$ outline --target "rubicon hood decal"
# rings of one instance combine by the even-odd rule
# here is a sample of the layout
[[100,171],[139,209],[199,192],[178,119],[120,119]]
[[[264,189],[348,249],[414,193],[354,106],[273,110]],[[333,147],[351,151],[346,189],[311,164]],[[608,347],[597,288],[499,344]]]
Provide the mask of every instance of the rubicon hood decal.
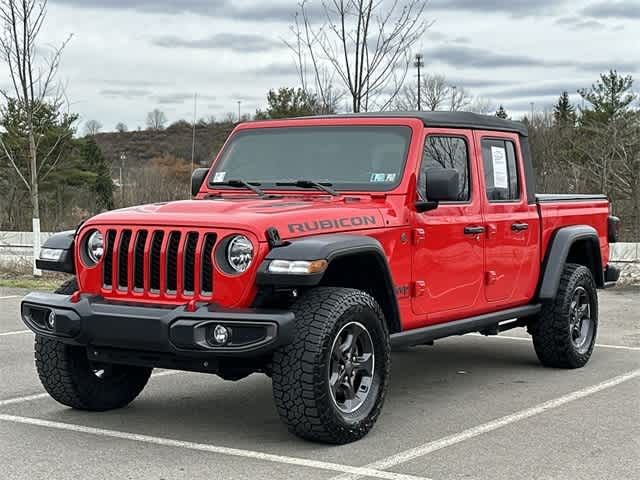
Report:
[[343,228],[348,228],[366,226],[375,226],[377,223],[376,216],[370,215],[365,216],[361,216],[345,217],[334,219],[309,221],[302,223],[293,223],[288,225],[289,233],[302,233],[311,232],[319,230],[331,230]]

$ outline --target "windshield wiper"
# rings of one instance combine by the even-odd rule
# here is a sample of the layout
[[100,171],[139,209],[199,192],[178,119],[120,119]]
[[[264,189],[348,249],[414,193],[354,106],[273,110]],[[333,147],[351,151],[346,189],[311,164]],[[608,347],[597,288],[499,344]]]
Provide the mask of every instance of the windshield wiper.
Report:
[[245,188],[250,190],[256,193],[259,197],[264,198],[266,197],[266,193],[257,186],[262,185],[258,182],[247,182],[243,180],[237,179],[231,179],[226,181],[220,182],[214,182],[211,184],[212,186],[219,185],[224,185],[236,188]]
[[298,181],[286,182],[277,182],[275,186],[295,186],[303,188],[315,188],[321,190],[330,194],[333,196],[341,196],[338,192],[332,188],[331,189],[332,184],[327,182],[323,183],[316,182],[311,180],[296,180]]

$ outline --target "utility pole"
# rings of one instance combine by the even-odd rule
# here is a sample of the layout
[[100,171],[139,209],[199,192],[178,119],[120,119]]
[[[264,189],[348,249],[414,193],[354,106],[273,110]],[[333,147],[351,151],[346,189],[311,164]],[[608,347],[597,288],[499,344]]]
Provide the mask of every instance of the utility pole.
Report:
[[119,179],[120,183],[121,197],[121,207],[125,207],[124,198],[124,185],[123,172],[125,164],[126,158],[126,154],[125,152],[121,152],[120,157],[121,162]]
[[237,101],[238,107],[238,124],[241,120],[241,100],[239,100]]
[[418,79],[417,103],[417,110],[421,112],[421,68],[424,66],[423,55],[419,53],[415,55],[414,65],[417,69]]
[[194,172],[195,150],[196,128],[197,106],[197,94],[195,92],[194,97],[193,124],[192,139],[191,166],[191,171]]
[[533,121],[534,117],[534,112],[535,102],[530,102],[531,108],[531,121]]

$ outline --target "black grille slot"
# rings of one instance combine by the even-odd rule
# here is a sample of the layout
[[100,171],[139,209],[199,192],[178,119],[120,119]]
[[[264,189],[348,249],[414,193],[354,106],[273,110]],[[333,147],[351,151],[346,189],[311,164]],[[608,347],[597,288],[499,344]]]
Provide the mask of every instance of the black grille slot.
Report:
[[201,290],[203,295],[211,295],[213,291],[213,271],[212,254],[216,239],[216,234],[206,234],[202,249],[201,268],[202,269],[201,276]]
[[144,290],[144,249],[148,237],[148,233],[146,230],[142,230],[137,233],[134,254],[134,288],[137,290]]
[[172,292],[177,292],[177,263],[178,251],[180,240],[180,232],[171,232],[168,243],[167,250],[167,269],[166,273],[167,291]]
[[187,239],[185,244],[184,257],[184,271],[183,275],[184,289],[185,293],[193,293],[194,291],[195,275],[194,277],[196,254],[196,248],[198,240],[198,234],[193,232],[187,235]]
[[121,235],[119,248],[118,259],[118,287],[125,289],[128,287],[128,252],[132,234],[131,230],[124,230]]
[[112,273],[113,261],[113,252],[114,244],[116,233],[114,230],[108,230],[106,237],[106,247],[103,266],[103,283],[105,287],[111,288],[113,285]]
[[160,282],[161,264],[160,266],[161,249],[164,237],[164,232],[160,231],[156,231],[153,236],[150,253],[150,286],[151,290],[160,291]]

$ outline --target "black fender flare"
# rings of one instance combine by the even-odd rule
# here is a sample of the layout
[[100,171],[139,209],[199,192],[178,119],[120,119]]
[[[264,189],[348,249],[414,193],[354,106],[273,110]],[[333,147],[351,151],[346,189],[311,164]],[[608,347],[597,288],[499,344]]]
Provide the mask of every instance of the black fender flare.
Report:
[[39,259],[36,259],[36,267],[41,270],[52,271],[75,274],[74,251],[74,247],[76,230],[70,230],[57,233],[47,239],[40,249],[62,250],[59,260],[55,261]]
[[272,249],[265,257],[258,270],[256,282],[259,286],[268,286],[284,288],[312,287],[321,284],[325,272],[307,275],[275,274],[268,272],[269,263],[273,260],[309,260],[326,260],[331,268],[331,262],[344,257],[362,254],[369,254],[377,263],[376,267],[381,270],[384,280],[385,302],[388,306],[386,314],[394,317],[386,319],[398,327],[400,321],[399,310],[392,276],[385,252],[379,241],[372,237],[365,235],[341,234],[322,235],[305,237],[288,241],[283,245]]
[[559,228],[555,233],[549,245],[541,274],[541,280],[538,291],[538,298],[543,301],[549,301],[555,299],[559,286],[561,276],[572,247],[578,242],[584,241],[587,246],[587,253],[586,266],[592,271],[597,287],[604,287],[604,277],[598,232],[590,225],[578,225]]

